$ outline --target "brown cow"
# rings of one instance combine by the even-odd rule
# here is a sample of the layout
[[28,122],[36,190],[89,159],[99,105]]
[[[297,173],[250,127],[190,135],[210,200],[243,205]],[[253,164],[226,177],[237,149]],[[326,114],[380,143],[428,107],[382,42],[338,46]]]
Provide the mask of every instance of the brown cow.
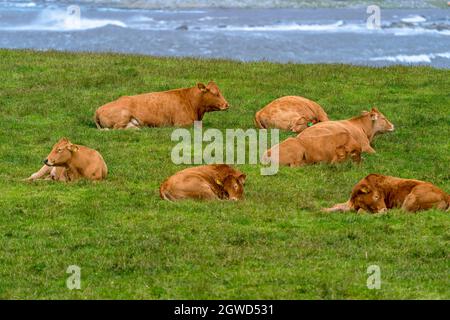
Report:
[[449,195],[431,183],[418,180],[405,179],[377,174],[370,174],[356,184],[352,191],[350,199],[345,203],[335,205],[331,208],[325,209],[326,212],[345,211],[350,211],[352,210],[360,212],[368,211],[372,213],[381,213],[393,208],[400,208],[406,211],[413,212],[435,208],[442,210],[448,210],[450,207],[450,195]]
[[[336,163],[345,161],[350,157],[353,161],[359,163],[361,160],[361,149],[358,143],[352,137],[348,132],[342,132],[337,134],[327,134],[313,137],[309,137],[301,139],[297,137],[292,137],[287,139],[266,152],[263,158],[266,162],[271,155],[272,155],[274,148],[278,148],[279,164],[293,167],[323,162],[328,163]],[[276,162],[275,158],[271,160]]]
[[178,172],[170,177],[160,185],[160,197],[166,200],[173,201],[190,198],[208,200],[221,199],[238,200],[242,198],[244,190],[243,186],[245,182],[246,175],[230,166],[222,163],[217,165],[206,165],[189,168]]
[[316,136],[327,134],[337,134],[341,132],[349,132],[361,147],[362,152],[375,153],[375,150],[370,145],[371,142],[374,136],[381,133],[394,131],[394,125],[380,112],[375,107],[369,112],[365,111],[359,116],[347,120],[333,121],[329,121],[317,124],[305,130],[298,135],[299,138],[304,138],[309,137],[313,138]]
[[288,130],[299,133],[308,127],[316,123],[329,120],[327,115],[320,105],[315,102],[303,97],[295,96],[287,96],[276,99],[257,112],[255,116],[255,123],[257,127],[262,129],[277,128],[284,130]]
[[107,177],[107,167],[100,153],[94,150],[84,146],[73,144],[66,138],[62,138],[54,145],[52,150],[44,161],[44,166],[37,172],[31,175],[27,180],[32,181],[40,179],[46,179],[60,181],[74,181],[83,178],[91,180],[101,180]]
[[95,123],[99,129],[103,128],[122,129],[132,128],[136,129],[145,126],[155,127],[170,126],[187,126],[191,125],[196,121],[201,121],[206,112],[227,110],[229,105],[214,82],[210,82],[207,86],[201,83],[194,87],[167,91],[150,93],[133,96],[128,96],[122,97],[99,108],[95,114]]

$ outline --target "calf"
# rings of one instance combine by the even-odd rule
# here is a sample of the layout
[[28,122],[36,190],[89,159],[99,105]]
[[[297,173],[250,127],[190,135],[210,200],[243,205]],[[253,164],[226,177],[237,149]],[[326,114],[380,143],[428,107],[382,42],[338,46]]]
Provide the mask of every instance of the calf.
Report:
[[52,150],[44,161],[44,166],[38,171],[30,176],[27,180],[32,181],[40,179],[46,179],[60,181],[74,181],[83,178],[91,180],[101,180],[107,177],[107,167],[100,153],[94,150],[84,146],[73,144],[66,138],[62,138],[54,145]]
[[331,208],[325,209],[326,212],[345,211],[349,211],[353,210],[359,212],[368,211],[372,213],[381,213],[393,208],[400,208],[406,211],[413,212],[435,208],[442,210],[448,210],[450,206],[450,196],[442,190],[430,183],[418,180],[405,179],[377,174],[370,174],[356,184],[352,191],[350,199],[345,203],[335,205]]
[[[342,162],[350,158],[355,162],[359,163],[361,160],[361,149],[358,143],[352,137],[349,133],[343,132],[335,135],[331,134],[326,134],[300,139],[297,137],[293,138],[289,138],[267,151],[263,157],[263,161],[268,161],[268,157],[272,156],[274,147],[278,149],[279,164],[293,167],[324,162],[327,163],[335,163]],[[277,162],[277,159],[272,159],[272,161]]]
[[173,175],[161,184],[160,189],[160,197],[166,200],[173,201],[185,199],[199,199],[208,200],[219,199],[238,200],[243,197],[245,179],[246,175],[230,166],[223,164],[217,165],[207,165],[194,167],[182,170]]
[[[361,146],[362,152],[375,153],[375,150],[370,145],[375,135],[387,132],[391,132],[394,131],[394,125],[380,112],[375,107],[369,112],[365,111],[359,116],[347,120],[333,121],[329,121],[317,124],[305,130],[298,135],[299,138],[314,137],[321,134],[336,134],[344,132],[348,132],[359,145]],[[316,148],[320,148],[318,144]]]
[[99,129],[106,128],[116,129],[139,128],[145,126],[155,127],[172,126],[187,126],[191,125],[196,121],[201,121],[206,112],[227,110],[229,105],[214,82],[211,82],[207,85],[200,83],[195,87],[143,94],[134,96],[128,96],[122,97],[99,108],[95,114],[95,123]]
[[308,127],[316,123],[329,120],[327,115],[320,105],[308,99],[297,96],[284,96],[273,101],[255,114],[255,123],[258,128],[278,128],[284,130],[288,130],[299,133]]

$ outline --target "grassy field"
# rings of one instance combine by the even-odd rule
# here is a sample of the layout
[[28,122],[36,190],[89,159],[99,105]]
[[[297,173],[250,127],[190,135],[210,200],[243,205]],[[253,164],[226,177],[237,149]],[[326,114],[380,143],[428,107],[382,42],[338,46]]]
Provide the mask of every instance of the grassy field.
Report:
[[[366,68],[341,65],[308,65],[234,62],[217,60],[173,59],[105,54],[78,54],[0,50],[0,113],[1,117],[0,160],[0,299],[87,299],[91,298],[174,299],[262,298],[285,299],[450,299],[449,265],[450,213],[434,211],[410,214],[395,210],[383,215],[325,214],[319,209],[346,200],[353,185],[367,174],[373,172],[430,181],[450,192],[450,71],[419,67]],[[175,143],[170,140],[171,128],[150,128],[139,131],[98,131],[91,119],[96,107],[121,96],[188,86],[214,79],[232,106],[227,112],[208,113],[204,119],[204,128],[252,128],[254,112],[281,95],[300,95],[313,99],[322,105],[332,119],[348,118],[375,105],[396,125],[396,132],[377,137],[374,142],[376,154],[366,155],[363,164],[319,165],[294,169],[282,167],[276,176],[260,176],[258,166],[242,165],[238,168],[247,173],[246,198],[243,202],[193,202],[169,203],[159,199],[158,186],[166,177],[183,168],[170,162],[170,152]],[[21,181],[38,169],[54,143],[63,136],[101,151],[109,167],[109,178],[102,183],[79,182],[66,184],[43,181],[29,183]],[[369,265],[381,266],[381,290],[369,290],[365,284]],[[67,290],[68,265],[81,266],[81,290]]]

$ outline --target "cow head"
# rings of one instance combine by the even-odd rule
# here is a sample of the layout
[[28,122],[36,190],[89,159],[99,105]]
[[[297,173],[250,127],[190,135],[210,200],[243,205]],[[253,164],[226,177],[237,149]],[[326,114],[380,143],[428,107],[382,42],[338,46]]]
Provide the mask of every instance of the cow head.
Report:
[[355,210],[357,211],[361,209],[367,211],[374,213],[381,213],[387,211],[387,209],[384,198],[383,194],[378,190],[371,185],[365,182],[363,182],[356,185],[352,192],[351,201]]
[[241,174],[237,176],[230,174],[222,181],[217,180],[216,183],[222,188],[225,193],[227,198],[230,200],[238,200],[242,199],[244,191],[244,185],[246,177],[246,175],[245,174]]
[[45,160],[44,159],[44,164],[51,166],[62,166],[68,162],[72,157],[73,153],[77,152],[79,150],[78,146],[73,144],[66,138],[62,138],[54,145],[52,150]]
[[367,113],[372,121],[373,125],[373,130],[374,134],[381,133],[390,132],[394,131],[394,125],[380,112],[379,112],[377,108],[372,108],[371,112],[367,112]]
[[300,117],[298,118],[293,120],[291,124],[291,128],[292,132],[300,133],[300,132],[313,125],[319,122],[317,118],[315,117],[308,119],[305,117]]
[[197,87],[201,93],[201,100],[203,105],[207,112],[214,111],[221,111],[229,109],[229,105],[221,93],[216,83],[212,81],[207,85],[198,82]]

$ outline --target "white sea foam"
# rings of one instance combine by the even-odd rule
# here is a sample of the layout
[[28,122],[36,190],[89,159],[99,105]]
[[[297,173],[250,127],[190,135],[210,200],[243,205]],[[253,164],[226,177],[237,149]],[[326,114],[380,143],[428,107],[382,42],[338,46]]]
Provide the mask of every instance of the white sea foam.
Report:
[[450,52],[443,52],[445,53],[428,54],[406,55],[387,56],[371,58],[370,60],[373,61],[385,61],[403,63],[417,64],[422,63],[431,63],[433,59],[440,58],[450,59]]
[[8,7],[25,8],[29,8],[36,7],[37,5],[36,3],[32,2],[0,2],[0,5]]
[[127,28],[127,25],[121,21],[117,20],[103,19],[97,19],[85,18],[81,15],[80,17],[68,13],[67,11],[59,9],[44,9],[37,19],[26,25],[12,27],[7,29],[14,30],[53,31],[71,31],[92,29],[104,27],[110,25]]
[[269,25],[261,26],[228,26],[224,29],[231,31],[254,31],[258,32],[265,31],[271,32],[269,31],[337,31],[340,27],[344,25],[344,21],[337,21],[336,23],[328,24],[312,24],[308,25],[304,24],[294,24],[296,23],[286,24]]
[[207,31],[216,31],[220,30],[231,31],[254,32],[305,32],[334,33],[332,32],[347,33],[393,34],[396,36],[413,36],[423,34],[432,34],[450,36],[450,30],[445,30],[427,29],[419,27],[390,28],[389,26],[385,26],[380,29],[368,29],[366,24],[345,23],[342,21],[338,21],[330,24],[300,24],[294,23],[254,26],[243,26],[229,25],[221,28],[217,27],[213,27],[201,28]]
[[409,23],[419,23],[427,21],[428,20],[424,17],[419,15],[412,15],[405,18],[401,19],[402,22]]

